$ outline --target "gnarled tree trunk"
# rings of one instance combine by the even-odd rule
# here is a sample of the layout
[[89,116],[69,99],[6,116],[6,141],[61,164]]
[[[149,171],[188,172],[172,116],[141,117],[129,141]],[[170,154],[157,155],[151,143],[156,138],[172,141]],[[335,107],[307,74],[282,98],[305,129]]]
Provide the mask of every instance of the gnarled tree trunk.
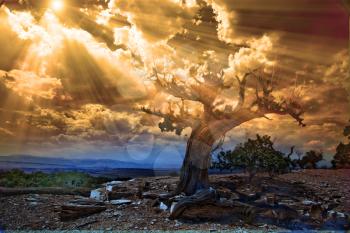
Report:
[[204,189],[209,187],[209,183],[208,170],[210,166],[210,158],[213,145],[217,139],[233,128],[251,119],[256,118],[256,115],[245,111],[241,116],[234,119],[218,120],[207,122],[199,126],[193,130],[187,144],[185,158],[182,165],[179,184],[175,193],[179,193],[183,192],[187,195],[191,195],[200,189]]
[[210,131],[208,126],[202,125],[197,128],[192,132],[190,137],[187,143],[185,158],[182,165],[180,177],[180,181],[177,188],[177,193],[183,192],[187,195],[192,195],[198,190],[208,188],[209,186],[208,170],[210,165],[210,153],[215,140]]

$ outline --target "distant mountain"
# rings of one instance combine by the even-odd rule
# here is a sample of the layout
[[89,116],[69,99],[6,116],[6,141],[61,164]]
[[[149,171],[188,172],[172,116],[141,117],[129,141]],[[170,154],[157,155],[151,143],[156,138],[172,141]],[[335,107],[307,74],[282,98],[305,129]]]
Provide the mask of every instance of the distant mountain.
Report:
[[13,168],[28,169],[84,169],[114,168],[152,168],[152,164],[142,163],[128,162],[116,160],[106,159],[72,159],[52,157],[43,157],[28,155],[11,155],[7,156],[0,156],[0,169],[9,169]]

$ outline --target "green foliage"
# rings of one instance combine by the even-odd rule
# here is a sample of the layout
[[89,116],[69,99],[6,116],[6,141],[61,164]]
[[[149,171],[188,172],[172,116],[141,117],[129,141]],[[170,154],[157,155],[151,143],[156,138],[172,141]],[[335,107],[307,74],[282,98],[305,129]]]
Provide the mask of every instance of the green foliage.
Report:
[[[337,146],[336,150],[336,154],[335,154],[333,159],[332,162],[334,168],[350,168],[350,142],[347,144],[341,143]],[[349,139],[350,141],[350,125],[349,125],[344,128],[343,135]]]
[[98,186],[98,184],[103,183],[108,181],[108,178],[98,177],[93,177],[88,174],[80,172],[60,172],[47,174],[42,172],[26,173],[18,169],[13,169],[13,170],[5,172],[0,173],[0,186],[5,187],[73,187],[71,188],[80,187],[88,187],[90,188]]
[[313,150],[309,150],[311,151],[306,152],[304,157],[299,161],[299,164],[301,168],[310,168],[314,169],[317,168],[316,164],[323,159],[323,154],[322,152],[318,152]]
[[226,169],[232,170],[239,168],[244,169],[249,175],[249,179],[252,179],[254,175],[258,172],[267,172],[271,175],[288,171],[289,166],[288,159],[285,158],[283,153],[278,151],[274,149],[270,136],[265,135],[263,136],[257,135],[256,139],[249,139],[244,144],[239,144],[235,147],[233,151],[221,151],[217,157],[217,161],[213,162],[213,167],[221,170]]
[[350,168],[350,142],[349,144],[345,144],[341,143],[337,146],[336,150],[336,154],[335,154],[333,159],[332,162],[334,168]]

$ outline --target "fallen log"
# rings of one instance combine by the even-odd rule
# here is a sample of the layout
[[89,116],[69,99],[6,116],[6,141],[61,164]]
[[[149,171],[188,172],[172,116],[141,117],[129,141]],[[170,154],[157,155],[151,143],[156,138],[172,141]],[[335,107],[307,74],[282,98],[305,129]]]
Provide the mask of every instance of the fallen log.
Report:
[[95,201],[90,199],[82,199],[80,200],[75,200],[61,206],[61,210],[59,214],[61,221],[66,221],[73,220],[79,218],[88,216],[97,213],[104,211],[106,208],[105,204],[102,202]]
[[63,195],[78,195],[86,197],[90,197],[90,189],[86,188],[72,188],[52,187],[41,187],[21,188],[10,188],[0,187],[0,197],[5,196],[23,195],[26,194],[42,194]]

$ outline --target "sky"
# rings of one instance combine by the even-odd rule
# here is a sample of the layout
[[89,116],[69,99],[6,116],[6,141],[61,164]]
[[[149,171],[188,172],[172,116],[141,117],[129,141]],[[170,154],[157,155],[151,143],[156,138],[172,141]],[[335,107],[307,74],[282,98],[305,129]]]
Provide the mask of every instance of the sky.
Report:
[[[276,93],[286,96],[297,90],[305,112],[303,116],[306,127],[301,127],[291,117],[274,115],[249,121],[231,130],[225,137],[225,148],[229,148],[258,133],[271,135],[277,148],[286,151],[295,144],[297,151],[321,150],[330,158],[339,142],[344,141],[342,131],[350,118],[350,92],[348,45],[348,15],[340,0],[161,0],[25,0],[19,1],[7,0],[0,9],[0,155],[24,154],[73,158],[108,158],[127,161],[152,161],[156,164],[179,164],[184,156],[184,151],[191,128],[186,128],[180,136],[170,132],[161,132],[158,126],[160,118],[148,115],[140,111],[140,106],[148,106],[164,111],[169,108],[169,103],[177,104],[180,100],[155,88],[150,77],[155,67],[188,82],[192,80],[190,67],[202,67],[200,57],[213,55],[223,69],[225,80],[230,83],[233,77],[249,67],[264,66],[269,73],[272,69],[278,81]],[[187,107],[200,115],[201,108],[198,104],[187,101]],[[233,87],[228,97],[234,102],[238,91]]]

